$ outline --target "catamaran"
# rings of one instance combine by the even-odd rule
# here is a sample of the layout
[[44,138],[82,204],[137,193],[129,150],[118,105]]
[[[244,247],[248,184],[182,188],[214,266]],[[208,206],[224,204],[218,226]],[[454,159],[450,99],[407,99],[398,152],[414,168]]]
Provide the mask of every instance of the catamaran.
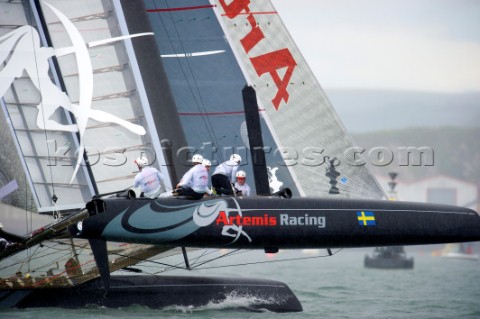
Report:
[[[0,236],[10,243],[0,254],[0,305],[11,307],[82,307],[88,304],[115,307],[139,304],[157,308],[172,305],[200,305],[223,300],[230,294],[254,296],[260,301],[254,307],[280,311],[301,311],[301,304],[287,285],[277,281],[235,278],[143,275],[120,275],[115,273],[146,261],[158,263],[172,255],[181,255],[186,269],[195,267],[192,250],[202,248],[227,249],[261,249],[272,254],[280,249],[325,248],[331,256],[333,248],[390,246],[475,241],[480,239],[480,218],[475,211],[462,207],[389,201],[361,158],[322,89],[284,26],[270,0],[242,0],[126,1],[116,0],[34,0],[27,2],[0,2],[0,90],[3,127],[8,127],[4,145],[13,145],[10,156],[21,164],[27,182],[21,185],[22,178],[15,179],[34,201],[36,212],[55,216],[51,223],[25,235],[1,229]],[[164,190],[169,192],[188,168],[191,155],[198,152],[217,165],[234,152],[247,159],[242,167],[252,179],[257,196],[249,198],[218,196],[195,201],[184,198],[141,198],[129,190],[136,172],[133,160],[142,154],[148,156],[165,177]],[[12,168],[10,176],[19,176],[19,170]]]

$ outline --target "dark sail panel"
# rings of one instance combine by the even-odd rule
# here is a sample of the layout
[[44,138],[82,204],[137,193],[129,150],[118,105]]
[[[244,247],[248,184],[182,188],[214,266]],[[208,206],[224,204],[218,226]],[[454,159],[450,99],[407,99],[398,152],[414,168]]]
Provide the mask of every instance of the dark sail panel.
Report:
[[[255,188],[253,168],[254,163],[250,156],[247,128],[243,103],[242,90],[247,82],[214,12],[211,4],[207,1],[193,1],[145,1],[149,19],[155,33],[155,37],[170,84],[191,155],[196,152],[211,160],[214,165],[224,161],[234,152],[242,156],[241,168],[247,172],[247,180],[251,187]],[[298,195],[296,184],[287,169],[284,161],[278,152],[278,148],[263,118],[261,122],[270,182],[270,191],[275,192],[281,187],[289,187]],[[260,109],[260,114],[265,111]]]

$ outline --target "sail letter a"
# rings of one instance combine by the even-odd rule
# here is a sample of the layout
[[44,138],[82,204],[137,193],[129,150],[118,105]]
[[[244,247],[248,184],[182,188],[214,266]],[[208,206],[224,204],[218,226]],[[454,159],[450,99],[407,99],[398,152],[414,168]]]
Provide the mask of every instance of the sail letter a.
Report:
[[[289,50],[286,48],[261,55],[250,59],[255,69],[258,76],[269,73],[277,86],[278,90],[272,102],[276,110],[279,108],[281,100],[288,102],[289,94],[287,91],[287,87],[295,67],[297,65]],[[276,71],[286,67],[287,69],[282,79]]]
[[251,13],[247,19],[251,26],[252,26],[252,30],[242,39],[240,41],[242,45],[246,52],[247,53],[258,43],[263,39],[265,38],[265,36],[262,31],[258,26],[254,17]]
[[220,3],[225,13],[229,19],[233,19],[234,18],[242,12],[242,11],[249,12],[250,10],[249,11],[250,0],[235,0],[231,2],[231,3],[227,5],[224,0],[219,0]]

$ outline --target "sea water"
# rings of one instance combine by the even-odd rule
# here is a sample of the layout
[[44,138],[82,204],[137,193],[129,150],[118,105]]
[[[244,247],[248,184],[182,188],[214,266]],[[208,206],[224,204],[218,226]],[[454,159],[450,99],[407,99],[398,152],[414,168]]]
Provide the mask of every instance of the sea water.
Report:
[[[72,310],[53,308],[21,309],[0,309],[0,318],[47,318],[51,319],[66,318],[70,319],[81,318],[215,318],[252,318],[256,319],[285,318],[468,318],[480,318],[480,261],[449,259],[431,256],[428,245],[424,250],[418,247],[413,251],[406,250],[408,255],[415,258],[414,270],[385,270],[364,268],[363,261],[365,255],[374,249],[344,249],[329,257],[318,257],[326,255],[324,250],[314,251],[282,251],[275,255],[264,256],[262,252],[254,252],[232,257],[227,263],[247,263],[260,260],[268,262],[253,265],[233,266],[188,272],[183,270],[183,275],[219,275],[233,277],[252,277],[278,280],[288,284],[303,305],[303,312],[279,314],[266,311],[251,312],[246,309],[257,300],[242,297],[230,296],[222,303],[214,303],[199,308],[175,306],[159,310],[138,306],[115,309],[94,307]],[[176,271],[167,275],[179,275],[182,271]],[[278,261],[292,258],[301,260]]]

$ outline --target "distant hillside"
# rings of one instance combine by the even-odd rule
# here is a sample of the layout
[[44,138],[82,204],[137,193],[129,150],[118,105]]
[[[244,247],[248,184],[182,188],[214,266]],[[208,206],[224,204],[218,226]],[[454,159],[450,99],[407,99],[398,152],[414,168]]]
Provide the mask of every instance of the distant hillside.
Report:
[[[479,184],[480,184],[480,127],[470,128],[449,127],[445,126],[435,128],[415,127],[396,130],[387,130],[357,134],[352,134],[355,144],[366,149],[366,155],[373,147],[385,147],[393,152],[394,158],[392,163],[384,167],[378,166],[372,166],[373,173],[385,176],[392,171],[398,172],[403,180],[417,180],[423,178],[440,174],[449,176]],[[434,161],[433,166],[415,166],[411,165],[402,167],[399,163],[400,147],[414,147],[419,148],[424,146],[433,148],[433,157]]]
[[480,92],[452,94],[428,93],[404,91],[364,90],[325,90],[336,111],[347,128],[351,132],[358,133],[371,131],[401,129],[402,128],[415,126],[430,127],[446,126],[479,127],[480,111]]

